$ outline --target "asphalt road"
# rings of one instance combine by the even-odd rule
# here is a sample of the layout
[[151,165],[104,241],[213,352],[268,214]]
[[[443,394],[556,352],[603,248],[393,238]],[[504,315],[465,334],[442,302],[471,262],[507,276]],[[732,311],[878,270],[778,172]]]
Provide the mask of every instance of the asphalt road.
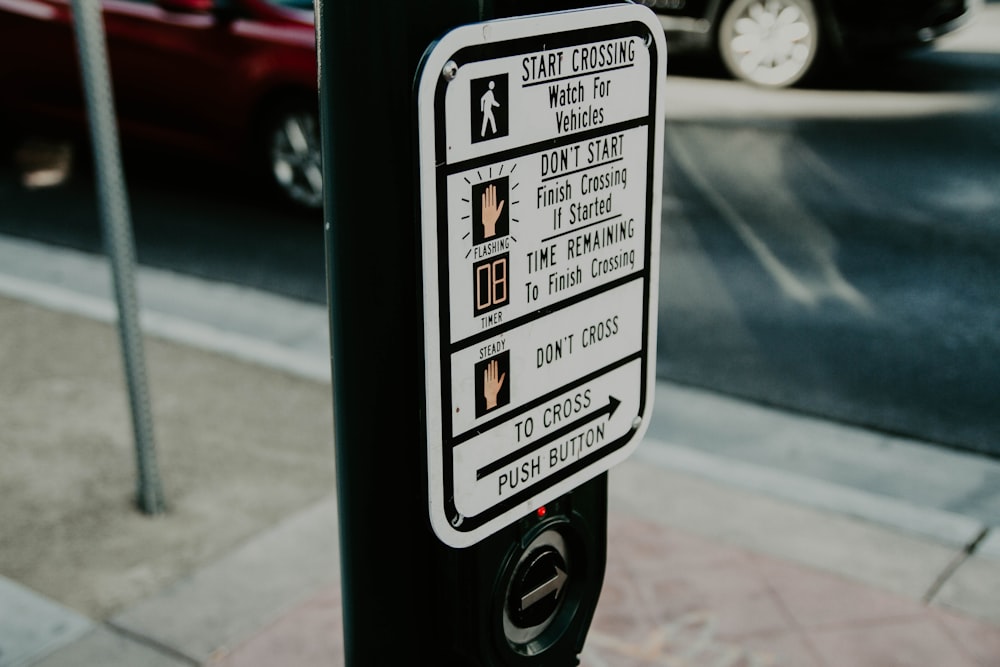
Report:
[[[762,91],[716,77],[695,60],[672,59],[668,87],[658,370],[661,377],[799,411],[1000,456],[1000,56],[1000,4],[990,3],[980,24],[931,51],[890,63],[864,63],[810,90]],[[292,212],[265,198],[234,173],[214,166],[128,155],[126,162],[140,262],[146,265],[251,286],[319,304],[326,298],[320,217]],[[0,233],[99,252],[99,228],[87,155],[78,153],[72,178],[61,187],[31,191],[20,186],[12,163],[0,166]]]
[[[247,181],[244,173],[214,164],[184,161],[171,156],[127,151],[123,160],[139,262],[144,265],[256,288],[311,302],[326,303],[322,215],[293,209],[266,195],[258,182]],[[102,252],[99,217],[89,154],[74,143],[73,167],[68,181],[54,188],[28,189],[21,186],[14,158],[0,166],[0,233],[95,253]],[[48,144],[53,137],[41,137]]]
[[673,81],[673,111],[667,131],[658,371],[663,377],[821,416],[998,455],[1000,451],[1000,85],[1000,6],[992,4],[983,24],[944,43],[940,50],[877,66],[863,64],[820,90],[765,92],[740,89],[726,81],[678,77]]

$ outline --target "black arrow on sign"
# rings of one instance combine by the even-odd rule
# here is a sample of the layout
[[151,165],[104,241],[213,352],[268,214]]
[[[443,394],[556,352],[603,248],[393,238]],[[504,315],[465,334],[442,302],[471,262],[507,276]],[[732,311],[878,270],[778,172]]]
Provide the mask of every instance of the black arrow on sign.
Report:
[[606,414],[609,419],[622,402],[610,395],[607,404],[592,413],[585,415],[562,427],[544,437],[521,448],[482,468],[477,471],[477,481],[499,470],[520,458],[539,449],[578,428],[598,419]]

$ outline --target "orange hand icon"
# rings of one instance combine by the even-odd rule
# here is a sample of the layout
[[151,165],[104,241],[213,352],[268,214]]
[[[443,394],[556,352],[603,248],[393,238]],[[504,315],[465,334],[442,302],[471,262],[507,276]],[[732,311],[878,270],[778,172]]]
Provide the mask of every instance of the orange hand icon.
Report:
[[482,209],[482,222],[484,229],[484,238],[492,238],[496,233],[496,225],[504,206],[505,202],[501,201],[497,204],[496,186],[491,184],[486,189],[481,198]]
[[499,374],[498,361],[494,360],[489,363],[484,371],[484,395],[487,410],[497,407],[498,399],[497,397],[505,379],[505,373]]

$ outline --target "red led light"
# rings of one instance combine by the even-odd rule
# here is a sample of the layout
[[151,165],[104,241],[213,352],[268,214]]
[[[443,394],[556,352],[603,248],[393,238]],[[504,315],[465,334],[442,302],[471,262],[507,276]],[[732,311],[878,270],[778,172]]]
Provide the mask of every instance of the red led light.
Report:
[[547,511],[545,506],[542,506],[537,509],[536,513],[540,518],[545,516]]

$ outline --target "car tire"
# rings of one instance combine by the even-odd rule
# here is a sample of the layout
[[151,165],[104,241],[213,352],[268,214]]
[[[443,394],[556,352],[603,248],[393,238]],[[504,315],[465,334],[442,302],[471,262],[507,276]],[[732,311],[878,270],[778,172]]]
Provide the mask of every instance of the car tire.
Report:
[[780,88],[795,85],[812,72],[816,65],[822,38],[814,4],[809,0],[734,0],[726,8],[719,23],[717,42],[721,57],[727,69],[733,76],[761,87]]
[[299,207],[310,210],[320,210],[323,204],[320,126],[316,107],[304,102],[279,104],[269,115],[263,133],[265,166],[269,181],[276,192],[286,200]]

